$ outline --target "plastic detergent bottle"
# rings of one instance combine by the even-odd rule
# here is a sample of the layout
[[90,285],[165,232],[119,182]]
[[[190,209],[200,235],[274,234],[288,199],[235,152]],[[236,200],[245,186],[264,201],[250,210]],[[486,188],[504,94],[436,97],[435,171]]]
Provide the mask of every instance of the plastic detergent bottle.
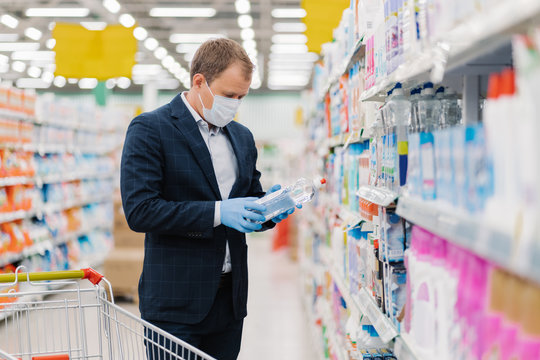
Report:
[[256,202],[265,206],[267,210],[262,214],[265,218],[265,222],[293,208],[297,205],[305,203],[311,200],[319,189],[326,183],[326,179],[322,178],[313,181],[305,178],[299,178],[295,184],[286,187],[275,192],[269,194],[257,200]]
[[435,98],[434,88],[432,83],[426,83],[418,101],[418,113],[420,136],[420,153],[421,175],[422,183],[421,190],[422,196],[424,200],[431,200],[436,198],[435,185],[435,171],[434,142],[433,131],[438,128],[439,117],[441,108],[441,102]]
[[397,173],[399,177],[395,182],[397,186],[393,189],[397,191],[397,187],[405,185],[407,176],[408,141],[407,137],[408,129],[408,122],[410,117],[411,105],[405,96],[402,88],[402,84],[398,82],[393,92],[393,96],[389,103],[390,112],[392,120],[392,124],[395,126],[396,144],[398,160]]

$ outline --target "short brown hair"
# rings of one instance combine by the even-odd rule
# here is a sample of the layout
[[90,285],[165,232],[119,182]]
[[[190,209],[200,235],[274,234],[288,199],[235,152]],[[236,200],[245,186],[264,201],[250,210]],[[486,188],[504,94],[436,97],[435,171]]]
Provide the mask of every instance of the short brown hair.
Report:
[[254,70],[254,66],[246,52],[238,43],[232,40],[223,38],[209,40],[205,42],[199,47],[194,56],[191,64],[190,77],[192,84],[194,75],[198,73],[203,74],[209,84],[232,64],[236,62],[240,63],[243,68],[246,81],[250,79]]

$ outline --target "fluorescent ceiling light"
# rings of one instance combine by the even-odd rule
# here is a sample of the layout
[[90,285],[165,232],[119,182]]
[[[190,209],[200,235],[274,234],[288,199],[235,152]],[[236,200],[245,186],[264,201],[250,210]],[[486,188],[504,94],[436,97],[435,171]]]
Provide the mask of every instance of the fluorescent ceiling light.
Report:
[[95,78],[83,78],[78,82],[79,88],[84,89],[94,89],[98,84],[98,80]]
[[310,61],[314,62],[318,60],[319,59],[319,55],[315,53],[309,52],[310,53],[302,54],[281,54],[271,53],[269,57],[270,57],[270,60],[277,60],[298,61],[304,62],[306,61]]
[[54,73],[50,71],[44,71],[41,77],[42,80],[49,84],[53,82],[54,78]]
[[56,40],[53,38],[46,40],[46,46],[47,48],[52,50],[55,46],[56,44]]
[[11,66],[14,71],[18,72],[22,72],[26,69],[26,65],[24,62],[20,61],[14,61]]
[[258,89],[260,88],[262,84],[261,80],[257,77],[256,79],[254,78],[250,86],[253,89]]
[[107,89],[113,89],[116,85],[116,79],[112,78],[105,81],[107,82],[105,84]]
[[177,62],[173,63],[169,68],[170,72],[175,73],[177,73],[182,68],[180,64]]
[[27,17],[85,17],[90,14],[90,10],[87,8],[28,8],[25,13]]
[[53,83],[56,87],[60,87],[60,88],[65,86],[67,82],[65,77],[61,76],[56,76],[54,79]]
[[0,34],[0,42],[14,42],[18,40],[19,39],[19,35],[17,34]]
[[19,88],[36,88],[34,89],[40,88],[44,89],[49,87],[51,85],[41,79],[27,78],[21,78],[16,81],[16,86]]
[[55,29],[54,28],[56,27],[56,22],[52,21],[54,22],[50,22],[48,25],[48,29],[51,31]]
[[142,74],[155,75],[161,72],[162,68],[162,66],[157,64],[136,64],[138,65],[134,65],[132,69],[132,72],[135,76],[135,74],[139,75]]
[[158,82],[157,85],[158,89],[170,90],[174,90],[178,88],[180,86],[180,82],[178,80],[174,79],[166,79]]
[[121,16],[120,14],[119,20],[120,24],[127,28],[130,28],[134,26],[136,22],[134,18],[129,14],[122,14]]
[[250,12],[250,4],[249,0],[236,0],[235,3],[235,8],[238,14],[246,14]]
[[240,15],[238,18],[237,23],[238,21],[238,26],[241,28],[247,28],[252,27],[253,23],[253,17],[252,19],[251,15]]
[[60,88],[65,86],[67,81],[66,82],[66,78],[62,76],[56,76],[54,79],[53,83],[55,86]]
[[302,18],[306,16],[307,14],[305,10],[301,8],[275,8],[277,9],[273,9],[271,13],[274,18]]
[[42,70],[38,67],[34,66],[30,66],[27,71],[27,72],[29,76],[34,78],[38,78],[41,76]]
[[202,43],[210,39],[221,38],[225,36],[221,34],[189,34],[175,33],[168,38],[171,43]]
[[304,32],[307,30],[307,26],[303,23],[291,23],[282,22],[278,23],[273,24],[273,30],[276,32]]
[[177,45],[176,50],[177,53],[195,53],[196,51],[200,46],[200,44],[196,43],[195,44],[189,43],[182,43]]
[[154,51],[154,55],[157,59],[161,60],[164,59],[167,55],[167,50],[163,47],[159,47]]
[[76,84],[78,83],[78,79],[76,78],[68,78],[67,80],[68,84]]
[[8,63],[1,63],[0,66],[0,73],[7,73],[9,71],[10,67]]
[[5,55],[1,54],[0,55],[0,63],[5,63],[9,62],[9,57]]
[[247,41],[243,41],[242,45],[246,50],[251,49],[256,49],[257,45],[256,41],[252,40],[245,40]]
[[154,38],[147,38],[144,43],[144,46],[150,51],[154,51],[159,46],[159,42]]
[[271,52],[275,54],[303,54],[308,52],[308,49],[306,45],[302,45],[282,44],[275,44],[271,46]]
[[162,61],[162,65],[167,68],[173,65],[175,62],[174,58],[172,56],[168,55]]
[[306,44],[307,40],[308,40],[307,36],[306,36],[302,34],[277,34],[272,36],[272,42],[275,44]]
[[121,5],[115,0],[104,0],[103,2],[103,6],[110,12],[114,14],[118,13],[121,7]]
[[26,36],[31,39],[36,41],[40,40],[42,36],[42,32],[39,30],[33,27],[28,27],[24,32],[25,36]]
[[107,27],[107,23],[106,22],[90,21],[83,21],[79,23],[88,30],[93,31],[99,31],[103,30]]
[[249,28],[242,29],[241,36],[242,40],[253,40],[255,36],[255,33],[253,29]]
[[216,10],[213,8],[152,8],[149,13],[150,16],[155,17],[212,17],[216,15]]
[[16,51],[12,53],[11,58],[14,60],[44,60],[53,61],[55,58],[55,52],[51,51]]
[[121,77],[117,79],[117,86],[122,89],[126,89],[130,87],[131,83],[131,81],[129,78],[125,77]]
[[12,16],[8,14],[5,14],[0,17],[0,22],[6,26],[10,28],[14,29],[18,26],[19,22],[19,20]]
[[184,54],[184,60],[187,62],[191,62],[193,60],[194,54],[195,53],[188,53]]
[[146,39],[148,35],[148,34],[147,30],[142,27],[138,26],[140,27],[136,27],[133,31],[134,36],[137,40],[142,41]]

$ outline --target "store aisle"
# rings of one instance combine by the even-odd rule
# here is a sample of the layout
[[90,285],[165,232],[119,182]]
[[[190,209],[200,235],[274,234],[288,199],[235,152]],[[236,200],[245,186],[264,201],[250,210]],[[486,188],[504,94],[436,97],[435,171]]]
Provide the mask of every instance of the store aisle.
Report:
[[245,321],[242,349],[238,360],[268,360],[272,359],[293,360],[313,359],[317,358],[312,345],[305,313],[301,301],[301,290],[299,286],[299,275],[298,264],[293,262],[285,251],[271,252],[271,232],[248,235],[247,241],[249,248],[249,283],[248,316]]

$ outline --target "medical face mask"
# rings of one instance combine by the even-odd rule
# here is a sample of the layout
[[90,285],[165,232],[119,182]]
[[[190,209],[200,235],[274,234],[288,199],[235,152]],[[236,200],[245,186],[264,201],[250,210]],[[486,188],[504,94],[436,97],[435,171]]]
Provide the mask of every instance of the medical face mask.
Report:
[[223,127],[230,123],[234,118],[241,103],[241,100],[228,98],[221,96],[213,94],[207,83],[206,85],[210,91],[213,97],[213,105],[211,109],[207,109],[204,105],[201,97],[199,93],[199,98],[203,108],[204,119],[211,124],[218,127]]

